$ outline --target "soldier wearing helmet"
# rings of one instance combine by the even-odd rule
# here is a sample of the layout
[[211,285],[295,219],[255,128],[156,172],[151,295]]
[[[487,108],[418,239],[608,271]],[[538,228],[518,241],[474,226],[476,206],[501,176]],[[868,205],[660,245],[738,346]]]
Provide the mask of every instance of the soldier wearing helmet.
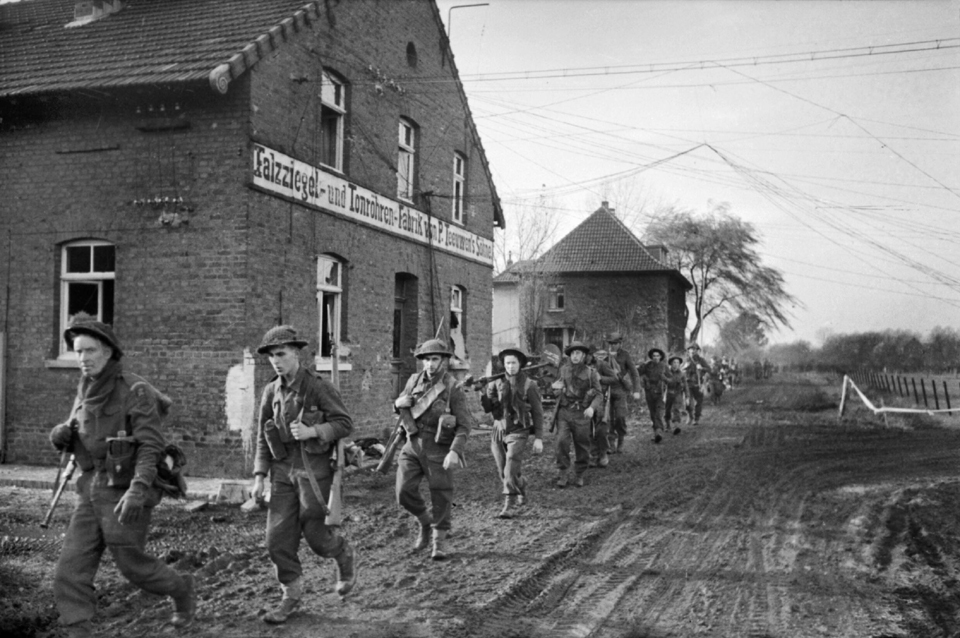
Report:
[[77,356],[81,376],[70,419],[50,430],[50,441],[61,451],[72,453],[83,474],[76,482],[78,495],[54,575],[53,592],[60,619],[67,636],[92,636],[92,622],[96,612],[95,578],[104,550],[109,549],[118,568],[131,583],[152,594],[171,597],[176,607],[170,624],[179,629],[192,624],[197,609],[194,576],[177,572],[144,550],[152,514],[162,495],[154,483],[160,458],[165,444],[160,421],[173,402],[141,377],[125,371],[122,364],[123,350],[111,326],[82,313],[74,317],[62,336]]
[[264,615],[264,622],[281,625],[297,610],[303,594],[302,579],[303,570],[298,554],[301,535],[317,556],[334,559],[337,567],[336,592],[343,597],[352,590],[357,578],[357,558],[355,548],[332,527],[326,524],[326,508],[333,479],[331,456],[337,441],[353,432],[353,424],[336,387],[328,381],[318,377],[301,364],[299,351],[309,343],[300,338],[293,326],[283,325],[268,329],[256,351],[266,356],[277,375],[263,390],[259,412],[253,495],[258,501],[263,498],[265,476],[270,475],[271,495],[268,508],[266,539],[268,552],[282,590],[282,598],[278,606]]
[[625,437],[627,430],[626,420],[627,414],[627,398],[632,392],[632,398],[636,401],[640,401],[640,383],[638,370],[629,352],[622,348],[623,335],[616,331],[607,335],[606,340],[609,349],[608,362],[616,377],[617,382],[609,386],[611,422],[609,426],[610,430],[610,450],[614,453],[622,452]]
[[[413,422],[405,421],[407,439],[399,455],[396,484],[396,496],[398,504],[416,517],[419,523],[419,533],[413,549],[420,551],[432,543],[431,559],[442,560],[446,558],[445,539],[450,528],[454,490],[453,469],[464,466],[464,450],[474,419],[468,407],[465,395],[448,369],[448,364],[452,354],[443,340],[432,339],[423,343],[416,352],[416,356],[422,363],[422,370],[410,377],[404,389],[395,401],[395,409],[409,411]],[[428,481],[431,505],[429,510],[418,488],[424,477]]]
[[543,409],[539,390],[536,380],[527,376],[523,369],[528,363],[528,356],[520,347],[506,347],[497,354],[505,370],[503,377],[490,383],[485,390],[489,405],[495,417],[494,427],[491,438],[491,449],[503,487],[504,505],[498,517],[504,519],[513,518],[517,513],[517,508],[526,504],[527,492],[527,480],[522,474],[522,464],[528,438],[533,435],[533,453],[539,455],[543,450]]
[[[557,487],[563,488],[572,482],[577,487],[584,486],[584,476],[589,465],[591,437],[591,425],[593,417],[602,407],[602,392],[598,372],[586,365],[586,357],[590,354],[588,345],[575,340],[563,351],[570,359],[560,368],[559,377],[552,387],[559,392],[554,420],[558,435],[556,458],[558,470]],[[572,476],[568,476],[571,444],[573,445],[575,458]]]
[[687,410],[693,425],[698,425],[702,413],[703,399],[703,392],[701,386],[704,374],[711,372],[710,364],[700,354],[700,347],[695,341],[687,346],[687,358],[681,368],[686,373],[689,396],[689,402]]

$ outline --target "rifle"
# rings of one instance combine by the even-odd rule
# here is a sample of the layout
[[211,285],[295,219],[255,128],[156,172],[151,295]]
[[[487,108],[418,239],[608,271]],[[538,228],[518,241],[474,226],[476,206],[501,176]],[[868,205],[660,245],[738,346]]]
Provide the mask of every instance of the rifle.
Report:
[[66,486],[70,481],[76,468],[76,463],[75,456],[71,454],[65,468],[62,472],[62,479],[59,483],[53,497],[47,512],[43,520],[40,524],[41,528],[46,529],[49,527],[50,521]]
[[388,472],[397,451],[404,441],[406,437],[406,433],[409,428],[411,432],[416,432],[416,426],[414,418],[410,408],[400,408],[395,429],[387,441],[384,453],[376,468],[377,472],[384,474]]
[[[505,371],[500,373],[475,379],[470,376],[467,377],[461,382],[463,386],[477,390],[481,389],[489,383],[503,378],[507,375]],[[556,364],[550,361],[526,367],[521,369],[520,372],[526,372],[549,366],[555,366]]]
[[[336,463],[329,493],[329,498],[326,509],[325,525],[339,527],[342,523],[342,483],[345,461],[345,445],[342,437],[337,440],[335,453],[336,457]],[[331,352],[331,382],[339,393],[340,388],[338,360],[339,354],[329,305],[326,309],[327,313],[327,323]]]

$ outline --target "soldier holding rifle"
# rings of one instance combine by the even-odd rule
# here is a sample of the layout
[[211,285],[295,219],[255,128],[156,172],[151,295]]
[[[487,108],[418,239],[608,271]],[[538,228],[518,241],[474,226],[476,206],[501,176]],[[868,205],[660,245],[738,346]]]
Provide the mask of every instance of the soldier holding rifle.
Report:
[[498,356],[505,369],[505,375],[487,386],[486,395],[495,418],[494,427],[491,438],[491,449],[503,487],[504,505],[498,517],[502,519],[514,518],[516,507],[525,505],[527,480],[522,475],[522,463],[528,438],[533,435],[533,453],[539,455],[543,450],[543,410],[538,385],[524,370],[528,362],[527,354],[517,346],[502,349]]
[[[586,365],[585,359],[589,352],[588,346],[575,340],[563,351],[570,359],[560,368],[559,377],[553,387],[559,392],[554,422],[558,432],[556,460],[558,470],[557,487],[564,488],[571,482],[578,487],[584,486],[584,475],[589,465],[591,422],[596,412],[602,408],[602,392],[598,373]],[[574,447],[575,459],[573,476],[569,477],[571,442]]]
[[664,381],[664,375],[667,369],[666,365],[663,361],[665,354],[660,348],[653,348],[648,351],[648,361],[644,364],[640,377],[651,419],[654,433],[653,442],[659,444],[662,439],[661,433],[664,427],[662,411],[663,407],[665,386]]
[[699,424],[703,406],[702,373],[711,371],[709,363],[700,355],[700,346],[694,342],[687,346],[687,359],[681,367],[686,375],[689,394],[689,401],[687,410],[694,426]]
[[603,410],[593,416],[594,423],[591,435],[590,458],[589,467],[606,468],[609,464],[609,430],[613,412],[611,399],[612,387],[621,385],[620,378],[609,364],[607,351],[599,350],[593,353],[594,368],[598,373],[601,387],[604,388],[604,397]]
[[[421,371],[411,376],[394,405],[401,414],[406,440],[399,456],[396,480],[396,496],[398,504],[416,517],[420,524],[414,551],[425,549],[432,542],[431,558],[438,561],[446,558],[445,539],[450,528],[454,492],[453,469],[464,466],[464,450],[474,419],[468,407],[465,395],[448,369],[451,354],[443,340],[431,339],[422,344],[415,354],[424,366]],[[429,510],[418,488],[424,477],[428,480],[431,502]]]
[[633,400],[640,401],[639,384],[639,374],[630,354],[622,348],[623,335],[619,332],[611,332],[606,339],[609,350],[608,362],[619,382],[610,386],[610,452],[618,453],[622,452],[626,432],[627,402],[627,396],[632,392]]
[[266,535],[267,548],[282,590],[280,604],[264,616],[264,621],[271,624],[283,624],[299,606],[303,595],[302,568],[298,553],[301,535],[317,556],[335,559],[337,568],[336,593],[346,596],[356,584],[358,560],[355,548],[325,521],[329,511],[328,502],[333,476],[331,454],[339,439],[350,435],[353,426],[339,393],[331,383],[312,374],[300,361],[300,351],[308,342],[299,338],[294,327],[283,325],[268,329],[256,352],[266,355],[277,376],[266,385],[261,396],[254,474],[253,498],[263,500],[266,475],[271,476]]
[[83,473],[76,483],[79,498],[68,527],[54,577],[54,596],[65,634],[72,638],[93,636],[92,622],[96,612],[95,578],[104,549],[109,549],[120,572],[135,585],[148,592],[172,598],[176,609],[170,622],[176,629],[190,626],[196,613],[196,595],[193,575],[181,575],[144,550],[153,508],[160,502],[160,490],[153,485],[159,459],[164,448],[160,419],[172,402],[142,378],[124,371],[121,361],[123,351],[111,327],[89,317],[75,318],[64,332],[64,339],[71,344],[79,362],[81,377],[70,420],[53,428],[49,438],[56,448],[72,453]]

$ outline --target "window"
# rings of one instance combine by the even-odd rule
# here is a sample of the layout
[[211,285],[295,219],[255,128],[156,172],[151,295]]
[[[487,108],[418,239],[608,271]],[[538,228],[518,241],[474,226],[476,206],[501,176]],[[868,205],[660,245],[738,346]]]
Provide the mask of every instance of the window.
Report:
[[454,161],[453,182],[453,202],[452,215],[453,221],[460,224],[464,223],[463,213],[465,190],[466,166],[466,160],[464,156],[459,153],[455,153]]
[[464,288],[454,285],[451,290],[449,333],[450,334],[451,346],[455,355],[462,359],[466,359],[465,338],[465,332],[463,323],[464,309]]
[[[112,325],[114,321],[115,277],[115,246],[104,241],[82,241],[68,244],[63,247],[61,258],[61,274],[60,335],[64,331],[73,317],[79,313],[85,313],[99,321]],[[72,354],[72,343],[66,343],[61,340],[60,356]]]
[[320,345],[319,359],[318,364],[330,363],[334,346],[340,353],[340,342],[342,299],[343,290],[342,283],[342,262],[330,256],[322,255],[318,258],[317,277],[317,295],[320,331],[318,341]]
[[397,175],[398,179],[398,196],[408,201],[413,201],[415,181],[416,128],[410,120],[401,119],[399,123],[399,143]]
[[342,172],[343,164],[344,123],[346,110],[345,85],[340,81],[324,71],[322,75],[321,93],[320,152],[320,161],[323,166]]
[[565,306],[564,289],[564,285],[554,285],[549,287],[548,292],[548,310],[558,312],[564,310]]

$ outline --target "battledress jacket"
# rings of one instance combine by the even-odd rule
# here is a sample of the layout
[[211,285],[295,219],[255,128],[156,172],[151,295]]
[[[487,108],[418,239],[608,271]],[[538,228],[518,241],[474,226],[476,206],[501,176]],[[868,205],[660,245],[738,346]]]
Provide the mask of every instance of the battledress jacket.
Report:
[[489,398],[500,404],[503,415],[505,422],[504,434],[511,434],[525,431],[531,434],[536,438],[543,438],[543,410],[538,386],[535,380],[523,375],[518,375],[516,385],[520,384],[519,378],[522,378],[525,391],[524,395],[517,405],[518,410],[516,412],[501,402],[505,394],[506,385],[510,382],[505,378],[499,379],[487,386],[486,391]]
[[471,430],[475,422],[474,418],[468,407],[465,394],[457,385],[455,377],[447,372],[432,379],[426,376],[426,372],[422,371],[410,376],[400,396],[412,396],[415,403],[437,383],[442,383],[444,388],[427,410],[418,417],[416,421],[421,436],[435,437],[441,416],[448,411],[456,417],[455,435],[450,449],[462,456]]
[[638,370],[629,353],[621,348],[613,355],[616,360],[620,375],[619,383],[610,385],[612,393],[618,396],[622,396],[632,392],[639,391],[640,380]]
[[662,394],[664,387],[664,374],[668,368],[664,362],[660,362],[649,360],[643,366],[640,376],[642,386],[647,393],[651,392],[655,394]]
[[565,387],[560,391],[557,406],[558,410],[562,407],[567,407],[579,410],[585,410],[591,406],[595,413],[603,408],[603,397],[599,373],[585,364],[578,364],[566,363],[560,369],[559,376]]
[[74,403],[72,418],[76,420],[78,443],[72,447],[79,467],[85,472],[102,468],[107,454],[107,437],[123,436],[128,433],[136,440],[136,462],[131,484],[139,483],[148,488],[152,487],[156,474],[158,461],[165,447],[165,441],[161,427],[161,412],[165,413],[172,402],[140,376],[124,371],[121,364],[115,363],[116,367],[94,401],[88,396],[86,402],[79,390]]
[[274,419],[280,439],[286,448],[288,460],[294,469],[304,468],[303,455],[297,448],[297,440],[293,437],[289,425],[302,413],[302,422],[309,426],[317,426],[319,437],[305,440],[301,442],[311,469],[316,476],[321,477],[331,474],[332,469],[329,461],[332,447],[338,439],[349,436],[353,428],[352,419],[348,414],[338,391],[329,381],[316,376],[302,365],[290,387],[286,404],[282,399],[282,377],[274,377],[263,389],[260,405],[256,454],[254,462],[254,473],[266,475],[275,461],[266,442],[265,425],[269,420]]

